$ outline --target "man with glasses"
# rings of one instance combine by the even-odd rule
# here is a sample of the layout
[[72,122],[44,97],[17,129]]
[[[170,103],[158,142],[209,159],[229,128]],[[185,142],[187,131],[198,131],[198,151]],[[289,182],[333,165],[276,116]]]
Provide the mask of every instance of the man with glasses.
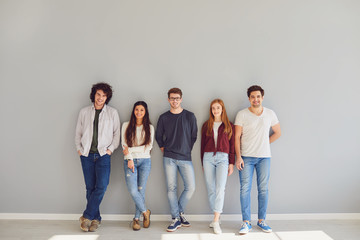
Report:
[[[193,165],[191,159],[191,151],[197,138],[197,125],[195,115],[191,112],[186,110],[181,107],[182,97],[182,91],[178,88],[173,88],[168,91],[168,100],[170,104],[170,110],[162,114],[159,118],[156,131],[156,140],[163,154],[163,161],[167,184],[167,190],[172,219],[173,219],[172,223],[168,226],[167,231],[172,232],[183,226],[189,228],[190,224],[184,216],[184,210],[188,202],[195,190],[195,177]],[[184,184],[184,189],[179,198],[177,196],[177,171],[179,171]]]

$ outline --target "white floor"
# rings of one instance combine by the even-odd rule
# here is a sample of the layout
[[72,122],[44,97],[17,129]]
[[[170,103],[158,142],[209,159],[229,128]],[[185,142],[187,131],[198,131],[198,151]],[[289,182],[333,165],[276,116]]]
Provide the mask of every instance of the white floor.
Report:
[[80,230],[78,221],[52,220],[48,221],[40,220],[0,220],[0,240],[18,240],[22,239],[39,240],[68,240],[72,239],[87,240],[110,240],[114,239],[119,240],[151,240],[155,239],[166,240],[231,240],[235,239],[240,240],[360,240],[360,220],[300,220],[292,221],[274,220],[266,222],[273,228],[273,233],[264,233],[255,226],[249,234],[240,236],[238,233],[240,222],[236,222],[222,221],[222,225],[223,234],[216,236],[208,226],[208,222],[191,221],[192,226],[187,228],[183,227],[172,233],[165,232],[166,228],[169,223],[161,221],[152,221],[149,229],[142,229],[136,232],[130,229],[130,222],[120,221],[103,221],[99,230],[94,233],[85,233]]

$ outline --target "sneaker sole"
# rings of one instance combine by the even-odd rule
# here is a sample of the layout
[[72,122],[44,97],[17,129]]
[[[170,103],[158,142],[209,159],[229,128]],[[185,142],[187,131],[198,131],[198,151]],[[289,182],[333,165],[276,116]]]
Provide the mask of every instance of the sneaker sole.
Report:
[[263,232],[267,233],[271,233],[273,231],[271,230],[265,230],[260,227],[259,227]]
[[80,229],[85,232],[89,232],[89,228],[82,228],[80,225]]
[[252,229],[249,229],[249,231],[245,233],[246,232],[239,232],[240,235],[244,235],[250,232]]
[[192,224],[185,225],[187,224],[181,224],[181,226],[186,227],[190,227],[191,225]]
[[167,232],[173,232],[177,230],[177,229],[181,227],[181,225],[177,226],[176,228],[172,229],[167,229]]
[[141,226],[139,229],[134,229],[132,226],[132,222],[130,222],[129,226],[133,231],[137,231],[141,230]]

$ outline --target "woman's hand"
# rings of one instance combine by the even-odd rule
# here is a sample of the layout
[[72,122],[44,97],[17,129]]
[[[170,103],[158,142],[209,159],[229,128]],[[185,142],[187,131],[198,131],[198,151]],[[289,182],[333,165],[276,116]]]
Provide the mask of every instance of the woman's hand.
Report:
[[128,168],[132,170],[133,174],[134,172],[134,164],[133,160],[128,160]]
[[124,155],[128,155],[129,154],[128,147],[128,146],[123,145],[123,153]]
[[233,164],[229,164],[228,169],[228,176],[229,176],[233,173],[234,165]]

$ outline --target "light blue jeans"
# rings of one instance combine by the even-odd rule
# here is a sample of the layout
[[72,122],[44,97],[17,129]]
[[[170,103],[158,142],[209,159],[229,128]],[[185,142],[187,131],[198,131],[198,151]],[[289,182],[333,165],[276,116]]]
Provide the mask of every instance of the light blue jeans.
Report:
[[208,194],[208,196],[210,207],[213,212],[222,213],[224,203],[225,189],[227,178],[229,161],[227,153],[219,152],[215,153],[215,156],[213,152],[204,152],[203,163],[204,172]]
[[151,167],[151,158],[139,158],[137,159],[133,159],[134,163],[134,172],[132,172],[132,169],[128,168],[128,160],[124,160],[124,169],[126,182],[128,190],[135,204],[136,209],[135,216],[136,219],[139,219],[141,214],[147,210],[145,203],[145,193],[147,180],[150,173]]
[[[184,212],[185,207],[192,196],[195,190],[195,176],[192,161],[181,160],[171,159],[173,158],[164,157],[163,160],[164,167],[167,184],[167,189],[168,197],[170,208],[172,218],[178,218],[180,212]],[[184,189],[180,196],[179,201],[177,195],[177,170],[182,178],[184,185]]]
[[266,219],[266,214],[268,202],[268,185],[270,174],[270,158],[243,157],[244,163],[244,167],[242,171],[239,171],[240,182],[241,186],[240,191],[240,197],[243,221],[251,221],[251,202],[250,197],[251,193],[252,181],[254,169],[255,169],[257,177],[258,201],[258,219]]

